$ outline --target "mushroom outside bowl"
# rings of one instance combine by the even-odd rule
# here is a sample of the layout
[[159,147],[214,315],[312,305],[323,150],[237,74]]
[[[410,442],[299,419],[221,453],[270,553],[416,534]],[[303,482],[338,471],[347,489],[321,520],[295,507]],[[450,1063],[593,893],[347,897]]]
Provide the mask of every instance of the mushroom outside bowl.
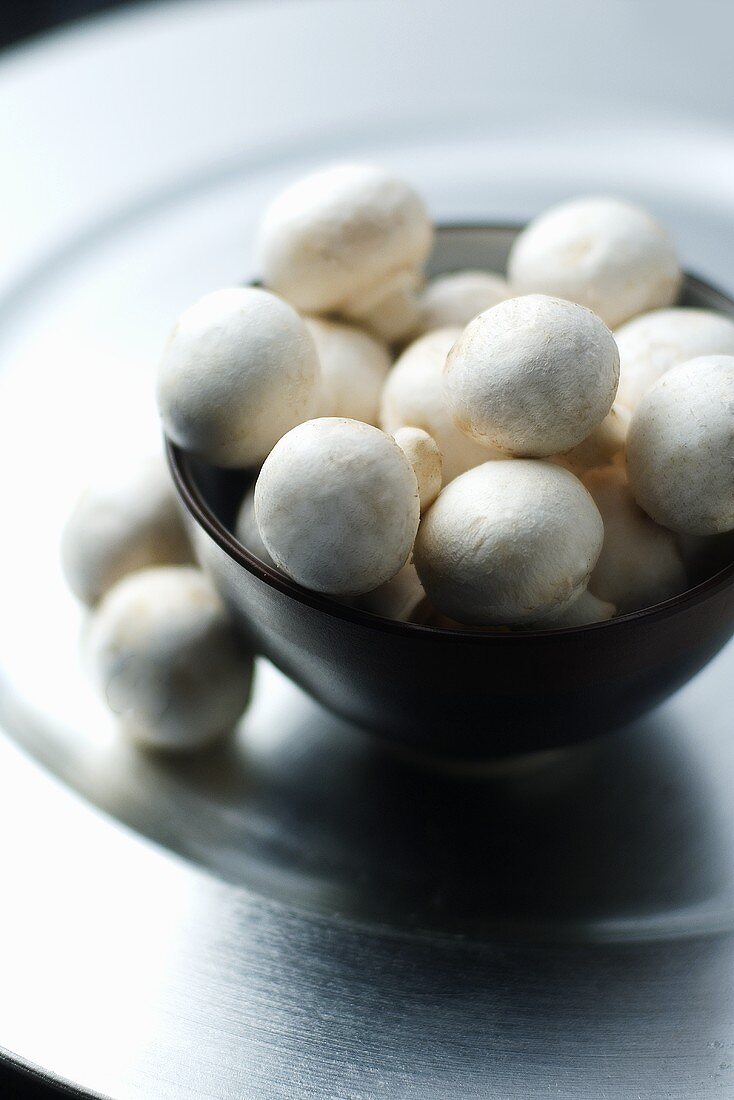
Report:
[[[258,650],[326,707],[384,738],[419,751],[461,758],[485,758],[551,748],[591,738],[623,725],[658,704],[697,673],[734,634],[734,556],[729,542],[728,560],[711,561],[686,592],[649,608],[585,627],[529,631],[453,630],[387,620],[337,602],[305,589],[263,563],[240,544],[232,534],[237,508],[255,472],[217,470],[168,443],[168,458],[199,558],[240,625]],[[517,228],[456,226],[439,229],[429,270],[432,275],[468,267],[502,271]],[[701,280],[687,275],[681,302],[734,315],[734,302]]]

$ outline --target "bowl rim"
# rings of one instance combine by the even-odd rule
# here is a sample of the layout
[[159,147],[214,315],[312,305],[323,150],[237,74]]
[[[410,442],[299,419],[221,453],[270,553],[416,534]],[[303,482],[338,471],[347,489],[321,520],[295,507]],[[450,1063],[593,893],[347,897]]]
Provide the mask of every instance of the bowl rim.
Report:
[[[174,486],[186,509],[202,530],[236,563],[256,578],[290,598],[333,617],[382,632],[403,634],[407,637],[437,638],[462,642],[495,641],[501,638],[509,644],[531,639],[552,639],[561,636],[582,636],[593,631],[623,629],[629,623],[660,621],[715,594],[734,583],[734,560],[696,585],[661,602],[605,620],[580,626],[527,629],[513,629],[507,626],[450,628],[390,619],[336,600],[306,588],[263,562],[242,545],[215,515],[196,485],[190,465],[191,456],[169,438],[164,436],[165,451]],[[437,232],[455,233],[500,232],[519,232],[524,226],[516,223],[461,223],[440,223],[436,228]],[[734,314],[734,300],[719,288],[695,274],[684,272],[683,286],[699,288],[720,301],[730,315]]]

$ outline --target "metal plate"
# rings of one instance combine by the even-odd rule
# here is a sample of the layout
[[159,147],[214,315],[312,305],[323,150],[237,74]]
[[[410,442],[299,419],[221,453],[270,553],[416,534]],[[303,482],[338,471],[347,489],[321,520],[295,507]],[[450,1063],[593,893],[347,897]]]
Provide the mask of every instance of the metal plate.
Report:
[[[163,7],[70,36],[6,63],[0,86],[12,155],[0,192],[7,260],[0,276],[0,451],[5,515],[0,630],[0,827],[3,840],[3,900],[0,906],[0,1047],[93,1095],[156,1100],[304,1097],[686,1098],[734,1095],[734,756],[731,646],[672,703],[631,729],[576,749],[480,768],[447,768],[394,753],[327,715],[267,666],[260,667],[254,704],[235,742],[199,759],[166,763],[127,748],[87,684],[76,653],[81,617],[61,581],[57,558],[58,529],[81,480],[103,454],[157,438],[150,374],[170,320],[197,293],[244,278],[257,209],[274,186],[310,164],[353,153],[387,161],[420,183],[439,218],[519,218],[556,195],[603,185],[644,198],[670,220],[690,264],[731,289],[734,139],[721,122],[722,98],[732,91],[723,30],[707,39],[706,65],[689,77],[689,109],[703,88],[714,104],[706,127],[660,113],[661,88],[680,109],[680,75],[697,31],[662,4],[645,5],[672,28],[668,56],[655,64],[620,14],[581,58],[609,98],[569,106],[565,67],[547,56],[569,51],[581,5],[563,5],[528,44],[522,5],[497,17],[489,6],[425,4],[406,17],[389,4],[351,5]],[[519,94],[499,117],[497,96],[532,65],[549,89],[541,104]],[[435,80],[450,41],[456,79]],[[612,61],[623,44],[628,67],[623,88]],[[504,49],[486,64],[499,17]]]

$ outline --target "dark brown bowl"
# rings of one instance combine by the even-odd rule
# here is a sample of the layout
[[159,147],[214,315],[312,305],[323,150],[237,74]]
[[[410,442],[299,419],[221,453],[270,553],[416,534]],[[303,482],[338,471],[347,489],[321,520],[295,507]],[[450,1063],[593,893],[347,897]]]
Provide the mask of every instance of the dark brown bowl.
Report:
[[[734,634],[734,564],[729,553],[726,564],[684,593],[650,608],[582,628],[525,632],[452,630],[395,622],[335,602],[299,586],[254,557],[231,534],[237,509],[253,473],[225,471],[208,466],[168,443],[168,454],[174,481],[183,502],[199,558],[254,646],[326,707],[383,737],[415,749],[454,757],[485,758],[554,747],[590,738],[619,727],[664,700],[700,670]],[[473,267],[502,270],[517,227],[448,227],[439,231],[430,269],[434,273]],[[687,276],[682,303],[716,309],[734,316],[734,302],[699,279]]]

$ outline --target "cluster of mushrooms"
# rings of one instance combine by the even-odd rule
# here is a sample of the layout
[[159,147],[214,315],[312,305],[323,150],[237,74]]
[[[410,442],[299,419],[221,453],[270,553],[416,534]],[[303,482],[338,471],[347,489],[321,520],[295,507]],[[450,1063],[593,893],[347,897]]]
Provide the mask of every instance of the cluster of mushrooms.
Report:
[[[514,240],[505,275],[472,269],[425,280],[423,268],[432,246],[433,228],[423,201],[409,185],[378,167],[349,164],[314,173],[277,195],[262,219],[257,250],[263,285],[220,290],[203,297],[180,316],[165,348],[158,378],[158,406],[167,437],[214,466],[255,470],[256,477],[240,508],[235,535],[252,554],[305,587],[384,617],[444,627],[542,629],[586,625],[658,603],[687,588],[691,564],[712,540],[734,530],[734,320],[713,311],[676,306],[682,274],[670,236],[647,211],[615,198],[568,201],[540,215]],[[158,732],[165,723],[192,726],[187,746],[212,738],[245,706],[251,663],[203,574],[181,562],[190,554],[160,469],[154,490],[127,486],[116,509],[105,494],[79,507],[68,525],[63,551],[67,576],[76,593],[96,608],[90,633],[93,662],[109,700],[148,743],[174,744],[180,735]],[[208,677],[217,683],[209,721],[201,704]],[[161,652],[178,671],[168,677]]]

